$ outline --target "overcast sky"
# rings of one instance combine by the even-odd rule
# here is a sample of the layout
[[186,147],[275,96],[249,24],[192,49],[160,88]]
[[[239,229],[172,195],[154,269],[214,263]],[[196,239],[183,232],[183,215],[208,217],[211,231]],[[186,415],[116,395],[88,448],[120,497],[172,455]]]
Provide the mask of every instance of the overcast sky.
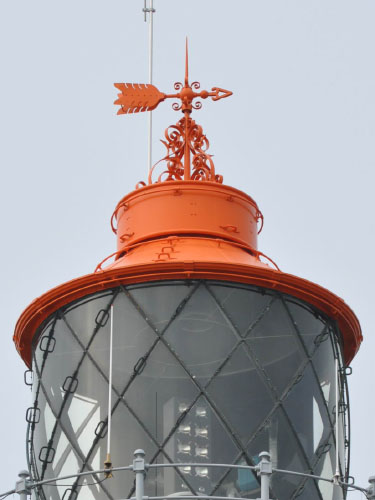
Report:
[[[174,82],[183,79],[184,36],[190,37],[190,76],[208,89],[216,85],[233,91],[233,97],[214,103],[207,100],[195,116],[208,136],[218,173],[223,174],[225,183],[244,190],[257,201],[265,217],[265,226],[259,241],[259,249],[273,258],[283,271],[314,281],[345,299],[359,317],[365,340],[355,360],[350,383],[352,426],[352,474],[362,486],[375,471],[374,399],[374,264],[375,64],[375,0],[156,0],[154,83],[164,92],[172,91]],[[117,117],[112,103],[116,96],[113,81],[147,82],[147,27],[142,17],[143,0],[0,0],[1,90],[0,94],[1,160],[1,241],[2,307],[0,452],[0,493],[13,487],[18,471],[25,467],[25,409],[32,404],[30,392],[23,384],[24,367],[12,343],[13,328],[21,312],[34,298],[58,284],[93,271],[97,263],[115,250],[115,239],[108,222],[118,200],[146,177],[147,116],[143,115]],[[162,103],[154,114],[154,161],[164,154],[159,142],[165,127],[179,119],[168,103]]]

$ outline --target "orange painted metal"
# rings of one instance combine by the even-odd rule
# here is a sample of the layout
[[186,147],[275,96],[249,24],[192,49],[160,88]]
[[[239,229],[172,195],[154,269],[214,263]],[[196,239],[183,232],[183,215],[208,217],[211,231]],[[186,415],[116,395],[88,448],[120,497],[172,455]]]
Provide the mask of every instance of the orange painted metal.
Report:
[[117,234],[117,251],[113,256],[115,261],[103,269],[99,264],[97,271],[54,288],[32,302],[17,321],[14,338],[17,349],[27,365],[31,365],[32,344],[44,323],[56,310],[88,295],[107,289],[123,285],[165,280],[208,279],[250,284],[283,292],[307,302],[337,322],[342,335],[345,363],[349,364],[357,351],[362,340],[360,325],[355,315],[344,301],[327,290],[313,283],[273,268],[261,259],[263,255],[257,248],[258,223],[263,226],[263,217],[254,200],[241,191],[222,184],[222,176],[217,175],[211,156],[207,153],[208,141],[201,128],[190,116],[193,109],[199,109],[202,104],[192,102],[197,98],[218,100],[230,96],[231,92],[215,87],[210,91],[195,92],[199,87],[199,83],[188,84],[188,55],[186,46],[185,83],[175,83],[176,94],[162,94],[155,86],[139,84],[114,84],[121,92],[116,103],[121,106],[119,113],[140,112],[153,109],[165,98],[179,98],[182,104],[174,103],[172,108],[182,111],[183,117],[177,124],[167,129],[164,142],[168,154],[160,161],[166,163],[167,167],[154,182],[150,173],[147,187],[144,182],[139,183],[136,190],[130,193],[119,202],[112,217],[112,228]]
[[103,269],[98,265],[98,272],[78,278],[51,290],[34,301],[22,314],[16,326],[14,338],[17,349],[27,365],[31,364],[31,346],[41,326],[53,312],[62,307],[95,292],[122,285],[154,281],[182,279],[209,279],[251,284],[289,294],[307,302],[338,322],[343,339],[345,361],[348,365],[357,351],[362,340],[360,325],[355,315],[344,301],[327,290],[313,283],[273,268],[260,258],[263,254],[256,249],[256,221],[259,210],[253,200],[244,193],[231,187],[215,183],[188,181],[158,183],[134,191],[122,199],[115,210],[115,217],[118,221],[118,249],[114,262]]
[[196,182],[190,181],[162,182],[141,188],[130,193],[120,201],[114,212],[117,223],[117,248],[119,252],[136,243],[168,235],[184,235],[191,234],[221,238],[243,244],[255,250],[257,249],[258,222],[262,216],[254,200],[243,192],[234,188],[213,182]]
[[[14,340],[18,351],[27,365],[31,366],[31,347],[39,328],[48,317],[58,309],[90,294],[121,285],[165,280],[208,279],[250,284],[286,293],[305,301],[318,309],[323,313],[336,320],[342,335],[345,361],[348,365],[356,353],[362,340],[360,325],[354,313],[344,301],[327,290],[309,281],[272,269],[244,249],[230,242],[220,242],[213,240],[187,238],[166,239],[142,244],[134,248],[122,258],[102,271],[78,278],[51,290],[37,299],[23,312],[16,325]],[[170,259],[164,256],[170,252]],[[173,250],[167,248],[172,246]]]
[[121,91],[118,95],[118,99],[113,104],[121,106],[117,114],[135,113],[153,110],[157,107],[159,103],[169,98],[181,99],[181,105],[174,105],[173,109],[191,113],[192,109],[200,109],[201,105],[194,105],[193,100],[197,98],[207,99],[209,96],[214,101],[231,96],[233,92],[217,87],[213,87],[210,92],[205,90],[195,93],[193,89],[199,89],[201,85],[197,82],[193,82],[191,87],[189,83],[188,66],[188,46],[186,40],[185,71],[184,85],[178,82],[174,84],[175,90],[180,90],[180,92],[172,94],[166,94],[161,92],[154,86],[150,84],[126,83],[115,83],[114,86]]
[[[177,181],[181,180],[208,181],[222,183],[223,179],[222,175],[216,174],[215,167],[211,154],[207,153],[209,146],[209,142],[201,126],[196,123],[189,115],[180,120],[174,125],[168,127],[165,131],[165,140],[160,141],[165,145],[167,150],[166,155],[153,166],[148,175],[148,184],[159,183],[165,181]],[[153,177],[160,167],[163,167],[154,182]],[[147,185],[144,183],[140,183],[142,186]]]
[[[222,183],[222,176],[216,176],[212,156],[206,153],[209,143],[201,128],[190,116],[193,109],[199,109],[203,106],[200,101],[193,103],[194,99],[199,98],[206,99],[210,97],[215,101],[231,96],[233,92],[217,87],[213,87],[210,92],[205,90],[194,92],[200,88],[199,81],[189,84],[188,63],[188,48],[186,40],[185,73],[184,85],[178,81],[173,86],[179,92],[172,94],[166,94],[159,91],[155,86],[146,84],[116,83],[115,87],[121,91],[114,105],[121,105],[117,114],[135,113],[154,110],[158,104],[166,99],[179,99],[181,103],[172,103],[173,110],[181,110],[184,116],[177,124],[168,128],[165,135],[167,141],[162,141],[167,148],[167,155],[160,161],[166,161],[168,178],[162,180],[204,180]],[[152,183],[152,172],[147,182]],[[158,182],[162,181],[159,176]]]
[[158,104],[166,98],[166,95],[162,93],[154,86],[150,84],[124,83],[115,83],[114,86],[122,92],[118,95],[118,99],[113,103],[121,106],[117,113],[117,114],[136,113],[146,111],[150,111],[156,108]]
[[121,106],[116,114],[123,114],[143,112],[154,110],[160,103],[166,99],[181,99],[181,105],[173,106],[173,109],[186,111],[190,112],[194,109],[200,109],[200,105],[196,106],[193,102],[194,99],[199,98],[206,99],[210,96],[215,101],[231,96],[232,92],[219,87],[213,87],[210,92],[205,90],[198,92],[194,92],[193,88],[198,90],[200,85],[198,82],[193,82],[191,87],[188,82],[184,87],[180,82],[175,82],[175,89],[181,91],[173,94],[167,94],[160,92],[153,84],[125,83],[115,83],[114,85],[120,92],[114,104]]

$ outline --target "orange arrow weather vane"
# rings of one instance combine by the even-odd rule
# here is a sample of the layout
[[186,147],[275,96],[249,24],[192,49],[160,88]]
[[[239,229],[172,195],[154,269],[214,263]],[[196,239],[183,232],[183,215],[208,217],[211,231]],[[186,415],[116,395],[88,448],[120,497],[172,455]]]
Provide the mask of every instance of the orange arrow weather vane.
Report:
[[161,92],[153,85],[149,84],[115,83],[114,85],[120,92],[117,100],[113,103],[120,106],[117,115],[124,114],[151,111],[155,109],[160,103],[166,99],[180,99],[181,103],[174,102],[172,106],[174,110],[181,110],[184,115],[184,163],[183,167],[185,180],[190,179],[190,152],[194,152],[190,142],[191,132],[196,123],[189,117],[193,109],[200,109],[202,106],[201,102],[192,102],[197,98],[206,99],[210,97],[215,101],[231,96],[233,92],[217,87],[213,87],[210,92],[206,90],[195,92],[200,89],[200,85],[197,81],[189,85],[188,64],[188,45],[186,41],[185,76],[184,85],[179,82],[175,83],[174,87],[177,93],[171,94],[166,94]]
[[173,94],[166,94],[161,92],[153,85],[149,84],[115,83],[114,86],[121,92],[114,104],[121,106],[117,114],[135,113],[154,110],[159,103],[169,98],[178,98],[183,103],[179,106],[174,106],[174,110],[180,110],[190,112],[194,109],[199,109],[201,105],[195,106],[192,101],[196,98],[200,98],[205,99],[212,96],[213,102],[232,95],[230,91],[217,87],[212,88],[210,93],[205,90],[195,93],[193,89],[200,89],[199,82],[193,82],[191,87],[188,80],[188,48],[186,44],[185,81],[184,87],[179,81],[174,85],[176,90],[180,90],[180,92]]

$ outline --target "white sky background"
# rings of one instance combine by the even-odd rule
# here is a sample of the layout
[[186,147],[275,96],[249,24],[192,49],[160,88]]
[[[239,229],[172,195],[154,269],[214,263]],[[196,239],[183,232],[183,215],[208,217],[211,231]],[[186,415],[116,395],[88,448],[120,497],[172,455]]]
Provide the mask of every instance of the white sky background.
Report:
[[[354,373],[350,378],[352,429],[352,474],[360,485],[366,485],[368,476],[374,474],[374,351],[374,238],[375,30],[375,0],[156,0],[154,82],[162,91],[171,92],[175,81],[183,79],[185,35],[190,37],[190,80],[200,80],[203,89],[218,86],[233,90],[234,96],[219,102],[203,101],[203,109],[194,113],[210,140],[217,171],[224,175],[224,182],[247,192],[257,201],[265,217],[265,227],[259,241],[259,249],[274,258],[282,270],[316,282],[345,299],[359,317],[365,340],[353,364]],[[18,471],[25,467],[25,409],[31,405],[31,395],[23,383],[24,366],[13,347],[12,337],[14,326],[22,311],[33,299],[54,286],[93,271],[97,263],[115,250],[115,239],[108,222],[117,201],[146,176],[147,116],[143,115],[117,117],[112,103],[116,96],[113,81],[147,82],[147,27],[142,17],[143,0],[0,0],[0,51],[1,55],[0,106],[1,211],[2,339],[1,343],[0,492],[13,488]],[[167,103],[162,103],[154,114],[154,161],[164,154],[158,143],[165,128],[180,117]]]

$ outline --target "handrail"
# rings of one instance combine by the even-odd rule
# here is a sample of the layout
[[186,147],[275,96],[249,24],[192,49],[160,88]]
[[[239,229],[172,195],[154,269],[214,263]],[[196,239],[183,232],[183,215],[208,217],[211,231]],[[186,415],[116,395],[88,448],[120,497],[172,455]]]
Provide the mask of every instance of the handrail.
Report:
[[285,474],[297,476],[315,480],[328,482],[336,486],[347,489],[352,488],[362,492],[369,499],[375,498],[374,492],[372,490],[373,484],[367,489],[342,481],[335,476],[328,478],[301,472],[273,468],[269,452],[263,452],[259,454],[260,461],[256,466],[235,464],[201,463],[192,462],[157,464],[147,464],[144,459],[145,455],[143,450],[139,449],[134,452],[134,457],[133,464],[126,466],[113,467],[95,470],[80,472],[74,474],[56,477],[34,482],[30,480],[26,479],[27,475],[24,470],[20,475],[24,480],[16,482],[16,488],[0,495],[0,499],[13,493],[19,493],[21,499],[27,497],[22,495],[30,494],[32,490],[41,486],[48,486],[63,480],[73,479],[95,474],[105,474],[103,481],[109,478],[112,472],[123,471],[131,471],[135,473],[136,477],[135,497],[130,500],[163,500],[167,499],[192,500],[250,500],[243,497],[222,496],[208,495],[185,495],[175,494],[160,496],[144,496],[144,480],[148,470],[161,468],[204,467],[235,469],[241,469],[255,471],[260,478],[261,500],[269,500],[270,478],[273,473]]

